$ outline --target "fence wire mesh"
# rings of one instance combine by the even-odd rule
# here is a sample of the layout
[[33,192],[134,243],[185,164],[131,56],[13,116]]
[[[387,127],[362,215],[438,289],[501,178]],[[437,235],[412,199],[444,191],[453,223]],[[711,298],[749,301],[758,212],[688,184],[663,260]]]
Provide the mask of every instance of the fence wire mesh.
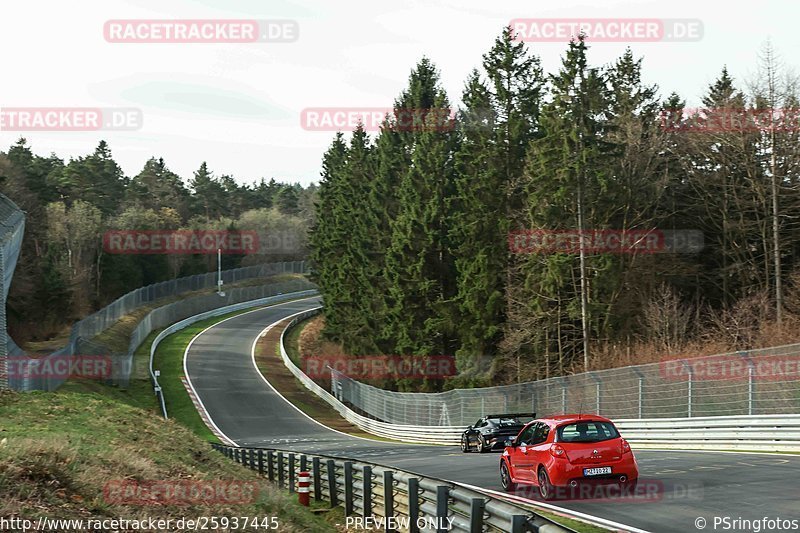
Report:
[[488,413],[535,413],[539,416],[583,412],[619,419],[782,414],[800,413],[800,343],[786,346],[687,359],[680,359],[579,374],[511,385],[472,389],[457,389],[439,393],[408,393],[383,390],[351,378],[331,368],[331,391],[337,398],[364,415],[390,423],[424,426],[467,426]]
[[6,307],[6,301],[14,272],[21,248],[22,239],[24,234],[25,218],[24,213],[8,198],[0,193],[0,274],[3,284],[0,303],[0,389],[8,386],[6,357],[10,354],[17,354],[21,352],[7,334]]

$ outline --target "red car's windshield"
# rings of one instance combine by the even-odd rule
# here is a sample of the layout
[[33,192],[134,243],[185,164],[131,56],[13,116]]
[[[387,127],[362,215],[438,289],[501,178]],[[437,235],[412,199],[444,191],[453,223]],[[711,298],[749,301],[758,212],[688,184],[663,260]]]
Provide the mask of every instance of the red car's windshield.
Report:
[[561,426],[557,429],[557,440],[560,442],[598,442],[618,438],[619,434],[612,423],[600,421],[583,421],[568,424]]

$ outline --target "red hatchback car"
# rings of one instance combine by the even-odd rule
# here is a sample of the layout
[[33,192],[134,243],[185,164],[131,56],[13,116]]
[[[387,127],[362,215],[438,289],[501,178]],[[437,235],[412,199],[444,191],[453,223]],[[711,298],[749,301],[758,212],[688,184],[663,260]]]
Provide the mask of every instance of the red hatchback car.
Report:
[[508,442],[500,461],[501,482],[504,490],[513,492],[520,484],[538,486],[540,495],[545,500],[553,499],[559,493],[569,488],[573,489],[586,482],[597,483],[617,483],[624,492],[633,492],[638,480],[638,466],[628,443],[622,438],[613,423],[606,418],[590,415],[560,415],[536,420],[525,426],[515,438]]

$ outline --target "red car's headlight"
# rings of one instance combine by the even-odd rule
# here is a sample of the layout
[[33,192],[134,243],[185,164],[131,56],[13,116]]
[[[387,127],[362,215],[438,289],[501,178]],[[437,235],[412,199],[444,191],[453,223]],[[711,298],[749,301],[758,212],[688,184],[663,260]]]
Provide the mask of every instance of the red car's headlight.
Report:
[[566,457],[565,451],[563,447],[557,444],[553,444],[552,446],[551,444],[550,451],[551,455],[558,458],[562,458]]

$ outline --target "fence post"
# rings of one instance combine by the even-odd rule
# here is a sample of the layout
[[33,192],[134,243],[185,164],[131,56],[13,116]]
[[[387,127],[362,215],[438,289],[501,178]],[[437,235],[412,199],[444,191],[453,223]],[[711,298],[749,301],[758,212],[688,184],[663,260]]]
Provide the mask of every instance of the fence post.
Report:
[[363,516],[366,517],[372,515],[372,469],[370,465],[365,465],[362,470],[363,477],[362,482]]
[[338,506],[338,493],[336,483],[336,471],[335,462],[332,458],[326,461],[329,492],[329,497],[332,508]]
[[314,489],[314,497],[315,501],[321,501],[321,482],[320,461],[320,457],[313,457],[312,462],[312,470]]
[[284,456],[282,452],[278,452],[277,455],[278,484],[280,488],[284,487],[285,476],[283,467],[284,463]]
[[417,525],[417,521],[419,517],[419,478],[408,478],[408,504],[409,526],[409,533],[419,533],[419,528]]
[[274,452],[271,450],[267,450],[267,464],[268,478],[270,482],[275,482],[274,464],[273,460]]
[[747,412],[748,410],[748,415],[753,415],[754,407],[754,364],[752,360],[746,352],[740,352],[739,355],[746,359],[748,366],[748,397],[747,401],[748,405]]
[[692,417],[692,412],[693,380],[693,370],[691,366],[686,360],[682,360],[682,363],[687,370],[688,375],[687,380],[687,407],[688,417]]
[[437,525],[436,527],[437,533],[447,533],[447,524],[449,497],[450,487],[441,485],[437,487]]
[[345,503],[345,516],[349,516],[353,514],[353,461],[347,461],[344,463]]
[[256,469],[257,467],[255,459],[256,452],[254,449],[250,449],[249,454],[249,465],[250,469]]
[[288,456],[288,476],[289,492],[295,492],[295,456],[292,452]]
[[601,389],[602,381],[596,374],[592,372],[593,373],[589,373],[590,377],[595,381],[596,407],[595,414],[599,415],[601,408]]
[[395,531],[390,527],[388,518],[394,516],[394,489],[393,472],[389,470],[384,470],[383,474],[384,496],[384,517],[387,517],[385,531],[388,533]]
[[307,465],[308,467],[307,460],[307,456],[303,453],[300,457],[300,468],[299,466],[300,471],[307,471]]
[[470,514],[469,518],[470,522],[470,533],[483,533],[483,526],[485,502],[482,498],[472,498],[470,506]]

